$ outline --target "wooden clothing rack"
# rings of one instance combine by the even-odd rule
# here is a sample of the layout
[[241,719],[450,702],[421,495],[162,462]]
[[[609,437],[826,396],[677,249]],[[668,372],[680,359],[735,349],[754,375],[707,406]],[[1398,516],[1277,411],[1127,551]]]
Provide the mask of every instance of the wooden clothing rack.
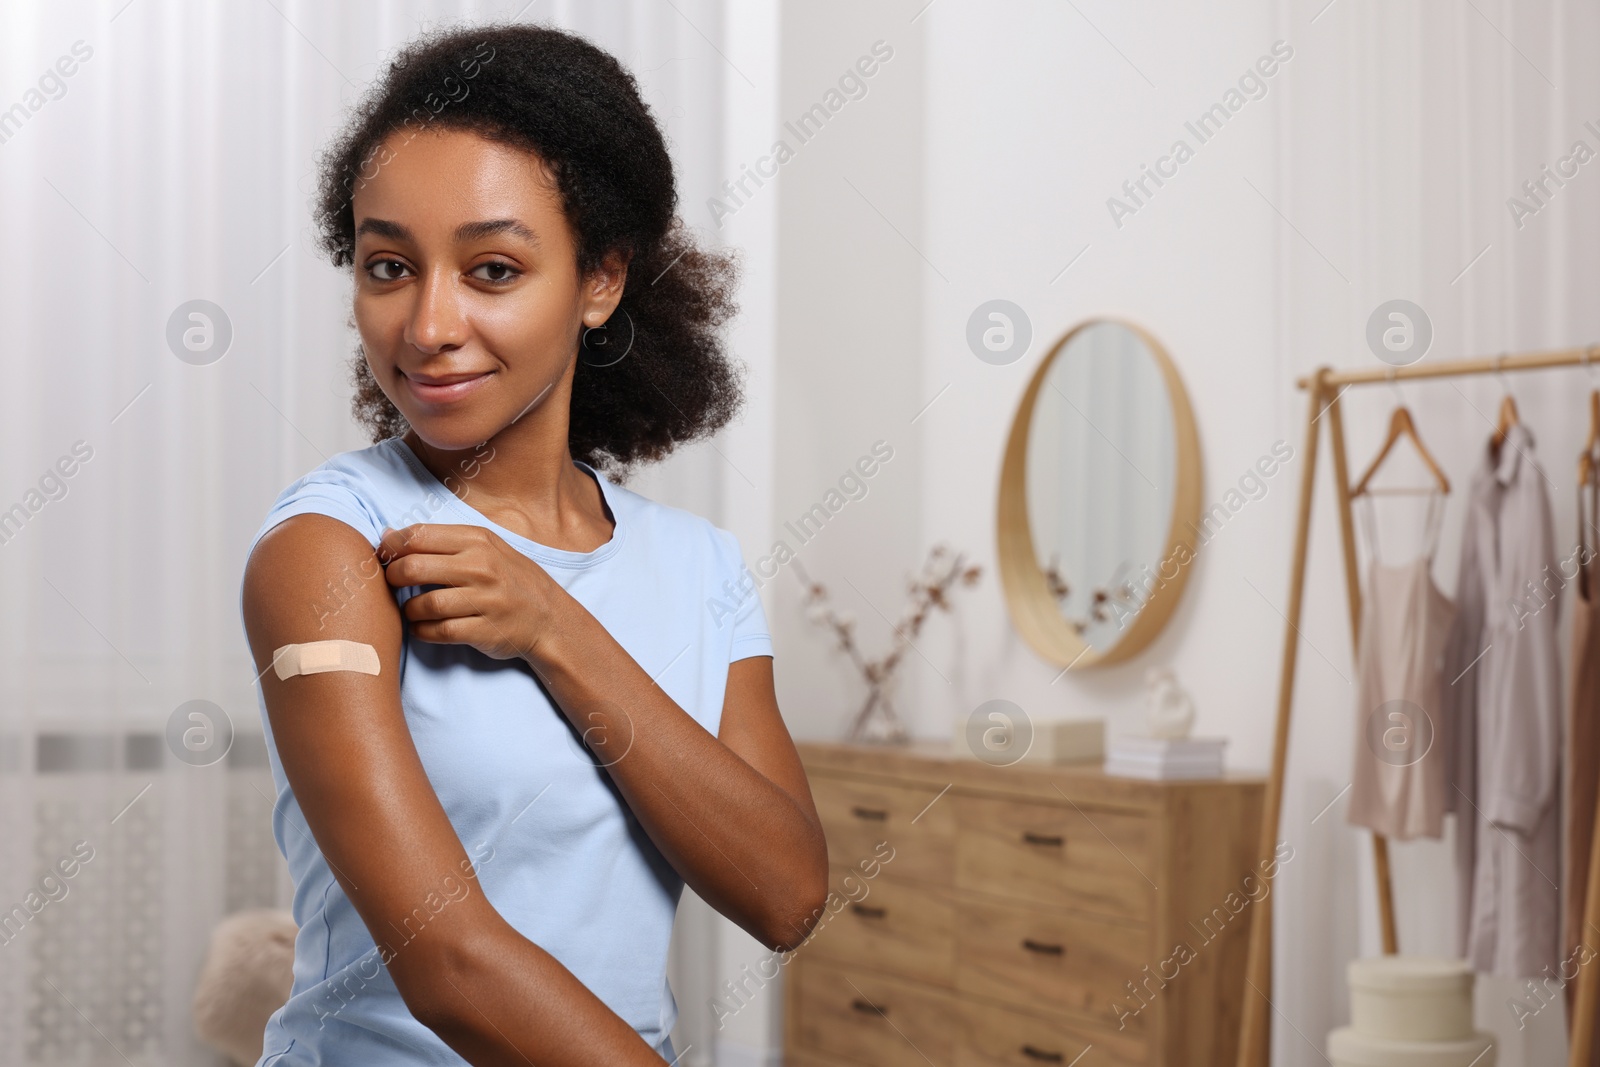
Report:
[[[1266,791],[1259,847],[1261,861],[1271,859],[1278,838],[1299,644],[1313,496],[1321,422],[1328,426],[1339,518],[1353,647],[1359,647],[1361,598],[1351,502],[1352,488],[1339,398],[1352,387],[1420,379],[1456,377],[1592,365],[1600,370],[1600,346],[1444,362],[1335,371],[1325,366],[1296,383],[1309,397],[1304,434],[1304,466],[1301,476],[1271,766]],[[1237,1067],[1267,1067],[1271,1031],[1272,895],[1267,895],[1250,912],[1250,936],[1243,994]],[[1600,1006],[1600,959],[1580,968],[1572,1023],[1569,1065],[1586,1067],[1593,1052]],[[1375,833],[1373,842],[1382,942],[1386,955],[1397,951],[1387,840]],[[1598,811],[1585,900],[1584,944],[1600,953],[1600,815]]]

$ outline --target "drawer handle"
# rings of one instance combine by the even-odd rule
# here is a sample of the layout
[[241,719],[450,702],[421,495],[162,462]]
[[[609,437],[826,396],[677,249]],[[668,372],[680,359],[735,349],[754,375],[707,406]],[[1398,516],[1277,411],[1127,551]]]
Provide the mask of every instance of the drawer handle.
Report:
[[1052,944],[1040,942],[1032,939],[1023,939],[1022,945],[1027,951],[1045,955],[1060,956],[1064,954],[1064,946],[1060,944]]
[[1031,845],[1054,847],[1061,847],[1064,843],[1063,835],[1050,835],[1040,834],[1029,831],[1024,831],[1022,837],[1024,842]]
[[1065,1061],[1062,1053],[1042,1050],[1030,1045],[1021,1046],[1021,1052],[1027,1058],[1043,1062],[1054,1063],[1061,1063]]
[[886,908],[870,906],[858,903],[852,905],[852,911],[856,914],[864,918],[873,919],[881,919],[886,917],[887,912]]
[[854,805],[851,810],[853,815],[859,819],[883,822],[888,819],[888,811],[881,809],[872,809]]
[[852,1001],[852,1009],[858,1012],[875,1015],[886,1018],[888,1013],[887,1008],[877,1006],[863,999],[856,999]]

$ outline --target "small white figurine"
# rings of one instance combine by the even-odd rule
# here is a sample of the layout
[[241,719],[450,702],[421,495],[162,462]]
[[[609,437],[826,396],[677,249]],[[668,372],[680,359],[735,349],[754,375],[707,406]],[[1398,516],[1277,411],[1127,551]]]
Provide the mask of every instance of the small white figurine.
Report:
[[1172,668],[1162,667],[1149,669],[1146,676],[1147,695],[1146,726],[1149,737],[1172,740],[1188,738],[1195,716],[1192,697],[1179,685]]

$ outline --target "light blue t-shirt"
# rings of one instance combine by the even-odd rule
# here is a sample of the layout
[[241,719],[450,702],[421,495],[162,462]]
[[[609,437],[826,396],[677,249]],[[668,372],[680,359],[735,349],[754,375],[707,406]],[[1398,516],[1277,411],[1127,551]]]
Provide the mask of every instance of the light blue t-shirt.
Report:
[[[414,640],[407,629],[400,660],[401,705],[421,762],[477,873],[476,884],[461,875],[414,911],[407,939],[468,891],[481,891],[511,926],[550,953],[657,1050],[664,1050],[678,1011],[665,977],[667,953],[682,880],[650,840],[576,730],[548,699],[523,660],[494,660],[471,647]],[[611,482],[587,464],[576,464],[597,480],[615,525],[610,541],[591,552],[558,551],[492,523],[470,505],[472,465],[448,481],[468,489],[465,502],[428,471],[401,438],[395,437],[365,449],[338,454],[284,490],[250,544],[292,515],[315,512],[346,522],[376,547],[382,530],[423,522],[483,526],[538,563],[597,619],[669,696],[714,737],[718,731],[730,661],[773,653],[765,617],[734,536],[690,512],[662,505]],[[410,1014],[380,958],[374,941],[316,845],[280,765],[264,700],[258,696],[276,790],[272,829],[294,880],[293,915],[298,924],[291,998],[270,1018],[258,1067],[320,1064],[461,1065],[467,1062]],[[348,594],[329,588],[327,601],[308,614],[305,642],[336,635],[337,609]],[[423,589],[394,590],[399,603]],[[493,463],[492,449],[483,449],[478,462]],[[390,940],[398,959],[406,938]]]

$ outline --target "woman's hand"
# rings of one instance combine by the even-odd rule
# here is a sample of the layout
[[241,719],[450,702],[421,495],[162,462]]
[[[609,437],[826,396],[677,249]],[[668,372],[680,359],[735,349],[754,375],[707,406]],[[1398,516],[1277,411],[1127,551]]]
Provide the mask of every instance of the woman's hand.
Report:
[[414,636],[432,642],[470,645],[494,659],[522,658],[531,662],[541,639],[548,632],[552,615],[567,594],[544,569],[486,528],[473,525],[425,523],[385,531],[379,545],[379,557],[386,562],[385,575],[390,587],[445,586],[412,596],[401,608]]

